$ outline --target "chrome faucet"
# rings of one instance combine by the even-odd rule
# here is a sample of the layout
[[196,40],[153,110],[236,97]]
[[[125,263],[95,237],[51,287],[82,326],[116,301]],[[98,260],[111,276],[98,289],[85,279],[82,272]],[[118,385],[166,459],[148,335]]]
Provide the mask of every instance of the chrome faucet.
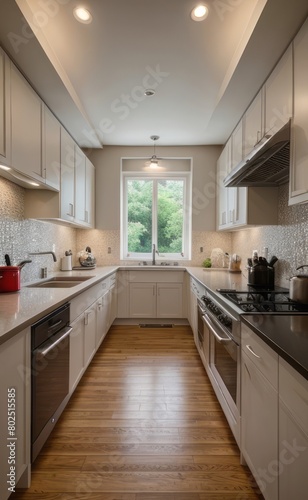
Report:
[[156,252],[156,248],[155,244],[153,244],[152,251],[152,265],[156,265],[155,256]]
[[51,254],[55,263],[57,260],[55,253],[51,251],[46,251],[48,252],[33,252],[28,254],[31,255],[44,255]]
[[152,265],[156,265],[156,256],[155,254],[159,255],[159,251],[156,249],[156,245],[154,244],[153,243],[152,252]]

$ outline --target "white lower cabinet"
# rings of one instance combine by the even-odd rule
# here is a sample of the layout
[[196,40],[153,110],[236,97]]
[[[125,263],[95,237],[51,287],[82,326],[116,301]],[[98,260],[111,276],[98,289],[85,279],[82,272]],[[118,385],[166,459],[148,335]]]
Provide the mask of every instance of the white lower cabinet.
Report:
[[71,394],[73,392],[83,374],[105,336],[110,326],[112,303],[112,292],[110,288],[110,282],[115,286],[116,273],[98,283],[88,290],[73,298],[70,305],[72,331],[70,335],[70,380],[69,385]]
[[152,318],[156,317],[156,283],[129,283],[129,317],[134,318]]
[[84,363],[85,367],[88,365],[96,351],[96,302],[91,307],[86,310],[84,314],[85,318],[85,323],[84,344]]
[[30,484],[30,474],[31,470],[30,449],[31,424],[30,420],[31,392],[30,328],[24,330],[0,346],[0,403],[0,483],[1,499],[6,500],[19,482],[18,487],[27,488]]
[[266,344],[246,326],[242,324],[242,382],[241,447],[242,455],[254,476],[266,500],[278,500],[303,499],[307,497],[308,481],[307,475],[308,467],[308,381]]
[[308,482],[307,474],[308,468],[308,381],[304,378],[282,359],[279,359],[279,457],[278,461],[279,467],[279,500],[299,499],[303,499],[307,497]]
[[183,285],[180,283],[129,283],[129,317],[134,318],[183,318]]
[[96,305],[96,348],[98,348],[102,342],[110,326],[109,317],[111,291],[108,290],[97,300]]
[[109,302],[108,319],[108,328],[112,325],[115,320],[117,316],[117,304],[118,292],[117,287],[116,274],[115,274],[110,277],[110,298]]
[[71,394],[77,385],[84,371],[84,345],[85,325],[85,321],[84,314],[81,314],[78,318],[71,322],[72,331],[70,335],[70,363],[69,384],[69,388]]
[[242,376],[241,401],[241,452],[256,480],[265,500],[278,500],[278,478],[277,469],[278,441],[278,356],[261,340],[252,332],[244,326],[242,333],[242,359],[241,372]]
[[183,317],[183,288],[182,284],[178,283],[157,283],[157,318],[179,318]]

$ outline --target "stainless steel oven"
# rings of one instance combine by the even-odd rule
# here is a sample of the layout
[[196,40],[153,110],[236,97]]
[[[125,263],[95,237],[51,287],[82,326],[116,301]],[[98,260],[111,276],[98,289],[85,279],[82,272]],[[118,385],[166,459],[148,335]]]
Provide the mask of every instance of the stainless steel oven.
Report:
[[220,403],[238,444],[240,437],[240,328],[240,323],[238,318],[220,304],[209,294],[202,297],[203,307],[203,342],[208,338],[208,359],[205,366],[215,392]]
[[45,442],[66,405],[69,397],[69,335],[72,329],[69,325],[70,313],[69,304],[65,304],[42,319],[32,326],[31,331],[32,355],[32,367],[31,388],[32,392],[31,401],[31,448],[32,462],[34,461]]
[[208,370],[209,356],[209,339],[208,330],[205,326],[204,318],[205,312],[205,306],[203,301],[200,297],[197,301],[197,312],[198,310],[197,319],[198,317],[197,326],[197,347],[202,360],[206,370]]

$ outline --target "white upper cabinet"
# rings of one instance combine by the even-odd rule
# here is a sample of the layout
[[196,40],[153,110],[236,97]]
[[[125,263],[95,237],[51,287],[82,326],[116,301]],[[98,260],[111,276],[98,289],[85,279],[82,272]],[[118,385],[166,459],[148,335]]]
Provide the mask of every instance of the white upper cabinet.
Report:
[[0,162],[5,165],[8,165],[10,161],[10,127],[9,98],[9,94],[10,90],[9,85],[9,75],[10,69],[9,67],[10,63],[8,58],[0,47]]
[[46,105],[43,104],[42,143],[42,172],[46,185],[58,191],[60,190],[60,150],[61,126],[59,122],[51,112]]
[[261,89],[246,111],[243,117],[243,156],[246,157],[260,141],[263,136],[263,126],[262,121],[263,113],[262,109],[263,101],[263,89]]
[[85,198],[86,190],[86,159],[84,154],[80,148],[75,144],[75,187],[76,209],[75,218],[82,224],[86,222],[86,202]]
[[75,144],[73,140],[63,127],[61,129],[61,218],[74,223],[75,217]]
[[227,226],[228,220],[227,221],[228,205],[228,193],[227,188],[224,187],[223,180],[227,176],[228,168],[228,164],[230,163],[231,155],[231,143],[232,142],[228,141],[223,149],[219,158],[217,162],[217,173],[216,171],[217,179],[217,225],[218,229],[223,229]]
[[217,162],[217,226],[218,230],[231,230],[251,225],[274,225],[278,223],[278,188],[274,187],[248,187],[250,188],[242,187],[224,187],[223,180],[232,167],[236,166],[242,159],[242,120],[236,128],[230,138],[227,142]]
[[42,181],[41,162],[41,140],[42,118],[42,102],[41,100],[15,66],[11,62],[11,133],[12,153],[11,164],[13,168],[37,181]]
[[278,63],[265,83],[265,135],[272,135],[276,132],[289,121],[293,114],[293,61],[292,46],[290,46]]
[[5,56],[2,50],[0,48],[0,156],[1,158],[5,157],[5,134],[6,130],[5,123],[5,65],[4,67],[5,61]]
[[94,221],[95,209],[94,205],[95,197],[95,170],[93,164],[88,159],[79,147],[75,144],[75,197],[76,209],[75,218],[78,223],[87,227],[94,227]]
[[308,202],[308,103],[307,99],[308,79],[308,19],[294,39],[294,114],[291,145],[292,143],[292,148],[290,174],[289,193],[289,205]]
[[[61,126],[60,170],[61,168],[60,185],[60,192],[48,190],[26,190],[25,195],[25,217],[38,219],[53,220],[78,227],[94,228],[94,206],[95,202],[94,183],[94,167],[87,159],[84,154],[65,129]],[[52,147],[50,147],[50,158],[54,158],[57,156],[52,153]],[[59,160],[51,160],[51,165],[57,165]],[[57,135],[55,126],[55,135]]]
[[85,219],[86,224],[90,227],[95,227],[95,169],[94,165],[93,165],[86,156],[86,182],[85,205]]

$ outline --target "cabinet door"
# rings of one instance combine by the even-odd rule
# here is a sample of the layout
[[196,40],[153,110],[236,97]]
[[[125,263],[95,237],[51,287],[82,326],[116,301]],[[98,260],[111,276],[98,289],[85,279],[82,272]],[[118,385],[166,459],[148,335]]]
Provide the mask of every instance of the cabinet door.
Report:
[[183,288],[182,284],[178,283],[157,283],[157,318],[183,318]]
[[109,310],[110,294],[109,290],[104,293],[104,295],[97,301],[96,305],[97,309],[96,314],[96,348],[98,348],[105,336],[108,330],[109,326],[108,315]]
[[21,172],[35,179],[42,181],[41,154],[41,100],[14,65],[11,62],[11,131],[12,153],[12,166]]
[[84,369],[84,346],[85,324],[85,319],[84,314],[82,314],[72,322],[71,325],[73,329],[70,335],[70,362],[69,383],[70,393],[72,393],[77,385],[83,373]]
[[91,228],[95,228],[95,169],[93,164],[86,157],[86,180],[85,203],[85,221]]
[[[7,482],[11,466],[13,467],[16,484],[22,475],[24,480],[30,468],[30,437],[31,433],[30,410],[31,371],[30,348],[30,329],[26,329],[0,346],[0,399],[1,403],[0,408],[0,485],[1,497],[5,500],[9,497],[10,493]],[[27,483],[19,486],[28,488],[30,479],[30,472]]]
[[224,185],[223,181],[227,175],[227,163],[229,158],[229,154],[230,148],[228,142],[222,152],[217,162],[217,217],[217,225],[219,229],[223,229],[227,224],[228,197],[227,190]]
[[279,500],[302,499],[307,498],[308,479],[307,481],[308,461],[308,437],[298,424],[291,413],[284,404],[280,400],[279,407],[279,464],[280,468],[279,472]]
[[244,129],[243,132],[243,152],[244,158],[249,154],[262,138],[263,134],[262,119],[262,97],[263,91],[261,90],[257,95],[249,107],[244,115],[243,120]]
[[231,170],[235,167],[242,161],[243,157],[243,134],[242,119],[234,130],[231,136],[231,166],[230,170]]
[[156,283],[129,283],[129,317],[134,318],[156,318]]
[[109,323],[109,328],[113,323],[116,318],[117,314],[117,286],[115,281],[111,286],[110,289],[110,299],[109,316],[109,320],[108,325]]
[[196,346],[198,346],[198,329],[197,320],[198,322],[197,315],[197,297],[191,288],[190,293],[190,305],[191,323],[190,323],[193,333]]
[[265,134],[273,135],[275,133],[284,125],[289,121],[293,114],[293,77],[292,54],[292,46],[290,46],[285,53],[265,83]]
[[291,157],[289,205],[308,202],[308,170],[307,166],[308,162],[308,121],[307,104],[308,72],[307,58],[308,48],[308,19],[294,40],[294,115],[292,131],[293,135],[293,148]]
[[8,136],[9,132],[8,121],[9,109],[8,111],[9,96],[7,95],[8,85],[7,86],[8,81],[7,68],[9,63],[5,54],[0,47],[0,159],[5,165],[8,160]]
[[61,131],[61,218],[73,222],[75,215],[75,188],[74,184],[75,180],[75,170],[74,166],[75,162],[75,153],[74,142],[70,135],[69,135],[62,126]]
[[278,420],[278,396],[277,392],[262,374],[261,372],[249,358],[243,350],[242,353],[242,395],[241,441],[243,455],[257,482],[265,500],[273,500],[278,499],[278,479],[275,468],[271,469],[272,465],[277,463],[278,449],[278,434],[277,430]]
[[60,190],[60,155],[61,145],[60,141],[61,135],[61,125],[45,104],[43,107],[43,123],[42,136],[43,140],[42,145],[42,158],[43,176],[47,185],[58,191]]
[[[233,224],[247,224],[247,196],[248,192],[246,187],[241,187],[239,188],[228,188],[228,193],[230,193],[231,200],[230,205],[231,213],[233,216]],[[242,120],[241,120],[232,134],[231,138],[232,146],[231,163],[233,169],[243,160],[243,131]]]
[[85,223],[86,221],[85,209],[86,189],[86,159],[84,154],[79,147],[75,144],[75,205],[75,217],[77,222]]
[[94,304],[85,311],[85,324],[84,347],[84,365],[86,369],[95,352],[96,348],[96,304]]

